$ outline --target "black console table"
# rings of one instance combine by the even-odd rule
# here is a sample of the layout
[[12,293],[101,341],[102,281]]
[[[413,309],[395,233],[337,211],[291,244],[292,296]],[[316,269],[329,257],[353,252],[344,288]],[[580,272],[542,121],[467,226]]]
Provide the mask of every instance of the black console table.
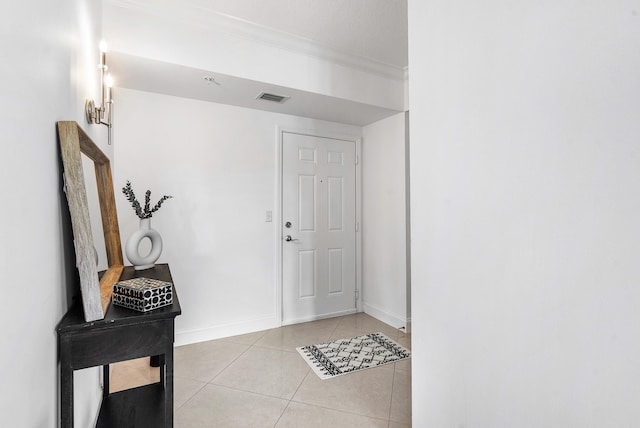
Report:
[[[61,428],[74,427],[74,410],[73,374],[74,370],[103,365],[104,375],[103,401],[96,428],[109,427],[173,427],[173,361],[174,321],[181,311],[174,284],[172,305],[144,313],[110,304],[103,320],[85,322],[82,307],[78,302],[63,317],[57,328],[60,366],[61,400]],[[109,364],[148,356],[159,356],[160,366],[160,382],[111,394],[109,392]],[[162,264],[143,271],[136,271],[131,267],[125,267],[120,279],[124,280],[139,277],[144,277],[173,282],[168,265]]]

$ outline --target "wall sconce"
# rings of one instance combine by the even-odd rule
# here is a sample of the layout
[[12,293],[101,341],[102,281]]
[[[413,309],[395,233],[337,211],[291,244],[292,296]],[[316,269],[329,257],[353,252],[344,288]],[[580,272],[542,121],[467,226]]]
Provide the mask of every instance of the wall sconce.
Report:
[[100,63],[98,67],[100,70],[100,82],[101,86],[100,93],[100,105],[96,107],[93,99],[87,99],[85,103],[85,113],[88,124],[102,124],[108,126],[108,144],[111,145],[111,129],[112,125],[111,108],[113,102],[112,95],[112,91],[113,81],[110,74],[107,74],[108,67],[106,63],[106,56],[107,46],[104,41],[100,43]]

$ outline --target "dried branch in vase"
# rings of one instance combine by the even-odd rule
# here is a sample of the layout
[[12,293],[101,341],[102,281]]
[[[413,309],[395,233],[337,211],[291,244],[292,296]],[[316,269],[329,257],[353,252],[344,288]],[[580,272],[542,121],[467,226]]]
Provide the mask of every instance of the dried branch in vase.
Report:
[[146,190],[145,195],[144,208],[141,206],[136,197],[131,184],[128,180],[122,190],[123,193],[133,208],[137,216],[141,219],[151,218],[153,214],[158,211],[164,202],[173,197],[168,195],[164,195],[151,209],[150,206],[151,190]]

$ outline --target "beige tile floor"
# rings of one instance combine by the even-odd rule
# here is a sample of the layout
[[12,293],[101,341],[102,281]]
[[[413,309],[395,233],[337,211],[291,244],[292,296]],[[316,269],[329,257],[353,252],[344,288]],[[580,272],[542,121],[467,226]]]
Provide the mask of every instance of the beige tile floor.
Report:
[[[411,360],[404,361],[321,381],[297,353],[295,347],[373,332],[381,332],[410,349],[411,336],[389,326],[364,313],[351,315],[294,325],[175,348],[175,424],[176,428],[207,427],[231,427],[308,428],[329,426],[333,428],[370,427],[401,428],[411,426]],[[139,359],[112,365],[111,392],[158,381],[159,369],[149,367],[148,359]]]

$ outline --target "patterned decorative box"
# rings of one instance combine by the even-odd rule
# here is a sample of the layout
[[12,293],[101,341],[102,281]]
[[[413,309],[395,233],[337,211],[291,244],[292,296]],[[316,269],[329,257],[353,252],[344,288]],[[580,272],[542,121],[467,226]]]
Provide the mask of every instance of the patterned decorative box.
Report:
[[172,283],[148,278],[134,278],[128,280],[120,281],[114,284],[112,298],[115,305],[126,307],[141,312],[147,312],[164,306],[171,305],[173,300]]

